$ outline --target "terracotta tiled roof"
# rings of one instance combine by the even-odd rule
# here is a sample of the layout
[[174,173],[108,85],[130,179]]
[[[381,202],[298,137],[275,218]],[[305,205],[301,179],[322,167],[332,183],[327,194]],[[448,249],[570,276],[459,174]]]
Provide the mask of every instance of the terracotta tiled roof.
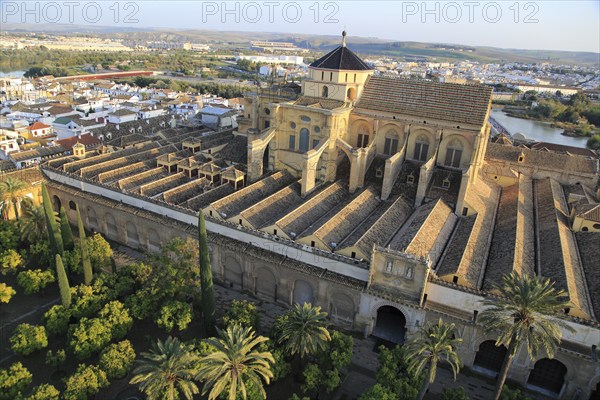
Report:
[[464,218],[460,218],[450,241],[448,242],[447,251],[437,267],[436,274],[440,277],[448,275],[458,275],[461,261],[463,259],[464,253],[470,251],[467,247],[469,243],[469,239],[475,223],[477,215]]
[[94,148],[99,146],[103,143],[91,134],[84,134],[80,136],[74,136],[69,138],[57,140],[54,143],[63,147],[68,151],[71,151],[73,146],[77,143],[81,143],[87,148]]
[[345,237],[350,234],[355,229],[376,210],[380,202],[378,191],[371,187],[363,191],[348,204],[329,219],[314,232],[314,235],[327,245],[333,248],[342,243]]
[[555,170],[579,172],[589,174],[594,174],[598,172],[598,160],[590,157],[586,157],[578,155],[560,154],[552,152],[529,149],[525,147],[521,147],[507,146],[494,143],[488,143],[485,160],[496,161],[504,161],[514,163],[518,163],[519,156],[523,153],[524,157],[523,164],[529,166],[533,166]]
[[227,184],[223,184],[213,189],[207,191],[199,195],[188,200],[185,206],[190,209],[196,211],[200,210],[206,207],[213,202],[230,194],[234,192],[235,189],[231,185]]
[[583,204],[575,206],[576,215],[584,219],[596,222],[600,222],[600,204]]
[[248,140],[246,136],[239,135],[231,139],[225,147],[216,154],[217,157],[221,158],[230,162],[238,163],[243,164],[247,164],[247,152]]
[[352,235],[347,238],[344,242],[345,247],[356,245],[363,254],[370,256],[373,248],[373,244],[384,245],[403,224],[412,212],[412,207],[402,197],[397,198],[374,223],[367,224],[369,229],[356,239],[352,240]]
[[588,289],[589,289],[592,305],[596,319],[596,320],[600,321],[600,294],[598,290],[600,287],[600,268],[598,268],[598,261],[600,258],[600,232],[579,232],[575,234],[583,268]]
[[519,187],[518,183],[513,185],[502,189],[490,251],[487,262],[483,284],[483,289],[488,290],[492,289],[494,285],[499,284],[503,275],[510,273],[513,269],[516,245],[523,246],[515,242],[516,237]]
[[50,115],[65,114],[77,114],[74,110],[68,107],[60,106],[51,106],[47,111]]
[[295,208],[301,204],[303,200],[300,194],[300,185],[297,181],[290,185],[263,199],[242,212],[241,216],[245,218],[254,228],[258,229],[263,228]]
[[546,149],[550,151],[559,153],[564,154],[568,153],[588,157],[592,157],[597,158],[598,154],[592,150],[584,148],[544,142],[539,142],[532,145],[531,149],[537,150]]
[[418,208],[391,240],[388,245],[391,249],[408,253],[423,258],[429,257],[431,261],[435,264],[442,253],[443,247],[439,246],[445,234],[450,234],[457,218],[452,212],[451,208],[441,199],[424,205]]
[[36,122],[27,128],[27,129],[31,131],[35,130],[42,129],[50,128],[50,126],[38,121],[39,122]]
[[306,200],[303,204],[276,222],[277,225],[289,236],[298,236],[325,215],[337,205],[343,202],[346,197],[349,197],[347,191],[341,182],[337,182],[331,184],[314,194],[311,198]]
[[136,112],[126,109],[119,109],[111,113],[110,114],[110,115],[117,116],[122,116],[133,115],[137,114]]
[[368,80],[356,107],[370,110],[401,114],[423,118],[428,118],[477,125],[485,124],[487,115],[491,100],[492,88],[481,85],[465,85],[414,80],[375,76],[371,76]]
[[332,110],[343,106],[344,102],[343,101],[328,99],[323,99],[303,96],[294,102],[295,105]]
[[278,172],[272,175],[262,179],[240,190],[211,204],[214,209],[220,214],[222,218],[230,218],[235,216],[265,197],[274,193],[286,186],[296,179],[286,171]]

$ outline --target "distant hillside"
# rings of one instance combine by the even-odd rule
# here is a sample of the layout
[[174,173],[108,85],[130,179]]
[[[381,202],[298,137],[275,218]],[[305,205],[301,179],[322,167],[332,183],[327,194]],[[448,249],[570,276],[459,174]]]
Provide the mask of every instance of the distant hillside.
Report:
[[[534,63],[549,62],[559,64],[571,64],[600,66],[600,53],[584,52],[508,49],[489,47],[478,47],[453,44],[390,41],[377,38],[350,36],[347,38],[348,46],[361,55],[387,56],[412,60],[448,61],[455,60],[470,60],[484,62],[515,62]],[[60,33],[75,35],[84,35],[95,34],[99,36],[121,39],[140,40],[187,41],[199,43],[208,43],[246,46],[250,40],[263,40],[293,42],[299,47],[319,52],[325,52],[334,48],[340,44],[340,35],[297,34],[270,32],[248,32],[232,31],[159,29],[69,25],[65,24],[4,24],[3,30],[7,32],[35,32]]]

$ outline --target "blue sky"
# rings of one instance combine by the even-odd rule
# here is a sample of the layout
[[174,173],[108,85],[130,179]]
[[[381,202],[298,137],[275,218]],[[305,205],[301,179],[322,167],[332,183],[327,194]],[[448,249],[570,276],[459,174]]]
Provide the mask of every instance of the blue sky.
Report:
[[470,45],[528,49],[547,49],[600,52],[600,1],[443,1],[297,1],[278,0],[226,2],[220,1],[177,1],[76,1],[76,6],[65,6],[65,1],[27,1],[24,10],[22,1],[1,0],[2,22],[46,22],[129,26],[138,27],[154,27],[297,33],[339,34],[345,26],[349,36],[377,37],[392,40],[454,43]]

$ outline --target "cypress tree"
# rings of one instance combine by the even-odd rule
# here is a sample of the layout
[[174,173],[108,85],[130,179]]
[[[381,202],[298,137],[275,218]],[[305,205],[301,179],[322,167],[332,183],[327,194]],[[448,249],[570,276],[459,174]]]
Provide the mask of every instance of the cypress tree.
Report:
[[69,308],[71,303],[71,293],[69,284],[68,280],[63,264],[61,257],[58,253],[56,256],[56,267],[59,287],[62,304],[65,308]]
[[207,335],[212,337],[215,333],[215,304],[212,271],[208,249],[208,244],[204,216],[201,209],[199,212],[198,226],[199,244],[199,254],[201,281],[201,297],[204,323]]
[[63,242],[64,250],[72,251],[74,247],[74,241],[72,232],[67,215],[65,209],[61,205],[60,212],[60,225],[61,237]]
[[46,188],[45,183],[42,183],[42,191],[43,205],[45,212],[46,222],[50,244],[55,255],[56,254],[62,255],[64,250],[62,238],[56,221],[55,216],[49,196]]
[[79,238],[83,267],[84,278],[84,282],[87,286],[90,284],[93,278],[93,272],[91,262],[87,245],[86,237],[83,224],[78,206],[76,206],[77,215],[77,219]]

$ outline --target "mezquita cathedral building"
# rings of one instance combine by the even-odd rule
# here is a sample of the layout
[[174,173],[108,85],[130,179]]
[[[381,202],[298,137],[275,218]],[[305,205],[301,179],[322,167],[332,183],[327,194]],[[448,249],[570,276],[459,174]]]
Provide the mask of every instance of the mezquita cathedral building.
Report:
[[150,130],[150,121],[140,120],[105,128],[105,146],[92,152],[77,144],[72,155],[50,160],[42,166],[55,207],[63,205],[75,223],[75,205],[79,205],[88,228],[136,249],[154,251],[174,237],[196,237],[197,212],[205,213],[215,279],[229,287],[249,292],[264,300],[286,304],[310,302],[328,311],[335,325],[400,344],[424,323],[442,318],[457,325],[462,342],[459,352],[466,367],[495,377],[507,349],[494,346],[495,337],[484,334],[477,320],[483,298],[495,295],[494,286],[510,271],[548,278],[568,293],[570,303],[563,317],[576,331],[564,333],[562,344],[553,360],[541,355],[532,361],[523,348],[518,353],[508,378],[553,398],[586,400],[598,387],[600,368],[596,347],[600,344],[600,207],[598,203],[598,159],[584,152],[577,154],[552,147],[517,145],[505,136],[490,139],[491,87],[451,84],[379,76],[345,45],[345,36],[342,45],[313,63],[299,93],[276,90],[244,98],[246,105],[237,129],[214,130],[202,125],[178,124],[168,116]]

